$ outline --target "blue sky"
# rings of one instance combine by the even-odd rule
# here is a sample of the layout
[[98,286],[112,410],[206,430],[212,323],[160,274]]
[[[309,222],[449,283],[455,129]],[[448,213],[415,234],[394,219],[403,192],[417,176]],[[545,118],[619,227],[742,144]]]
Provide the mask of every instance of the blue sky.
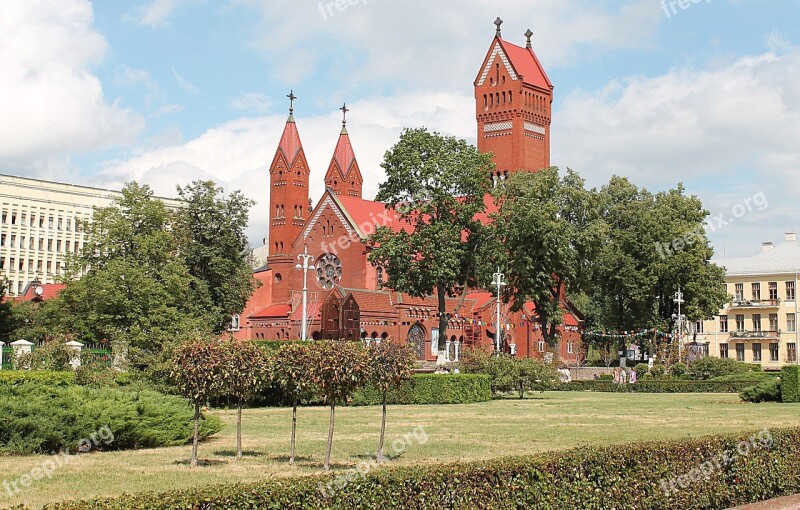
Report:
[[343,0],[339,4],[309,0],[161,0],[117,1],[59,0],[9,1],[0,4],[0,136],[0,172],[117,188],[132,178],[148,183],[160,194],[173,196],[175,186],[199,178],[213,178],[229,189],[242,189],[257,202],[248,232],[255,245],[267,232],[268,167],[285,121],[289,88],[299,96],[295,113],[312,172],[312,197],[318,197],[340,126],[338,109],[345,100],[351,109],[348,126],[365,180],[365,196],[373,196],[382,177],[380,161],[403,127],[420,125],[475,141],[472,83],[493,36],[495,16],[504,18],[503,38],[522,45],[526,28],[534,30],[533,46],[556,87],[553,118],[552,163],[576,169],[595,187],[617,172],[656,192],[684,181],[689,193],[700,195],[713,217],[724,217],[710,235],[720,257],[754,254],[762,241],[781,241],[784,231],[797,230],[800,153],[800,0],[593,0],[467,0]]

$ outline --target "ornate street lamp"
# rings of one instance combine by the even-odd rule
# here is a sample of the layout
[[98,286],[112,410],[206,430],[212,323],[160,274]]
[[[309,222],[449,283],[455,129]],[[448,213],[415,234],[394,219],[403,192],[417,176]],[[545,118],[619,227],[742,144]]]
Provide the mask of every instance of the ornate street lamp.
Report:
[[302,307],[301,338],[302,342],[307,340],[307,295],[308,291],[307,286],[307,274],[309,270],[315,271],[316,267],[312,264],[314,257],[308,254],[308,249],[306,245],[304,248],[304,253],[298,255],[297,259],[302,261],[302,263],[298,263],[295,268],[303,271]]

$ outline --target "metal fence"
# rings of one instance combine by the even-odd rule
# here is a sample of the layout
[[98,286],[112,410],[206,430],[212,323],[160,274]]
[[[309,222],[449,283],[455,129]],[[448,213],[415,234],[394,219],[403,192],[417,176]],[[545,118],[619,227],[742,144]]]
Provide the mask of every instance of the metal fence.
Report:
[[[100,347],[84,347],[81,351],[81,361],[84,363],[97,363],[104,364],[108,366],[112,366],[113,360],[111,349]],[[2,369],[5,370],[13,369],[14,348],[6,344],[2,349]],[[33,345],[32,351],[36,350],[37,346]]]
[[5,345],[2,349],[2,353],[1,357],[2,361],[2,369],[9,369],[13,368],[12,364],[13,358],[13,348]]

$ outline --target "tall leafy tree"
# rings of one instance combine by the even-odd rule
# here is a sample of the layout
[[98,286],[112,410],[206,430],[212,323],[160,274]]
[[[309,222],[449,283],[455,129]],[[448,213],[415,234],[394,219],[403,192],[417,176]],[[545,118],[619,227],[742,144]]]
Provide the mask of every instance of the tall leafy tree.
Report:
[[484,258],[482,280],[485,287],[490,288],[492,268],[500,267],[506,275],[508,284],[504,289],[506,299],[510,300],[512,312],[520,310],[526,301],[533,300],[536,304],[537,320],[541,325],[544,338],[550,345],[556,342],[557,327],[562,321],[563,304],[568,296],[591,288],[591,265],[605,228],[596,211],[595,195],[585,189],[583,179],[570,169],[561,177],[557,168],[547,168],[536,173],[518,172],[502,184],[495,193],[499,209],[493,214],[487,242],[480,247]]
[[216,332],[221,332],[229,327],[232,315],[240,313],[255,288],[255,284],[249,259],[248,242],[244,232],[248,222],[248,213],[254,202],[246,197],[239,191],[233,191],[225,197],[224,190],[212,181],[195,181],[184,187],[178,187],[179,196],[186,202],[175,214],[173,229],[177,245],[178,256],[191,274],[206,284],[213,304],[213,311],[217,316],[213,324]]
[[295,459],[297,412],[298,403],[310,394],[314,384],[314,359],[311,355],[311,349],[310,344],[293,342],[288,342],[281,346],[269,359],[269,365],[268,372],[271,378],[292,401],[292,421],[289,464],[293,464]]
[[483,226],[476,216],[485,211],[484,197],[490,189],[489,176],[493,167],[491,154],[482,154],[474,147],[461,140],[421,128],[404,130],[398,142],[385,155],[382,164],[388,179],[380,185],[376,200],[386,202],[388,206],[396,211],[407,227],[398,232],[386,227],[379,227],[370,240],[372,247],[370,262],[386,269],[389,287],[419,297],[437,293],[440,337],[445,337],[448,323],[445,302],[447,296],[456,294],[469,283],[474,271],[476,252]]
[[223,390],[224,370],[224,356],[220,342],[196,339],[182,344],[177,348],[172,361],[171,376],[179,392],[191,401],[195,409],[194,418],[193,443],[190,466],[196,468],[198,457],[198,448],[200,436],[199,427],[199,421],[202,417],[201,408],[209,403],[210,399],[219,395]]
[[397,387],[406,381],[411,379],[415,365],[415,355],[408,345],[397,343],[387,339],[371,346],[368,350],[371,377],[371,381],[382,393],[382,416],[380,437],[376,460],[380,463],[384,461],[383,451],[387,411],[387,396],[390,389]]
[[222,358],[221,381],[221,394],[234,400],[237,408],[236,447],[236,459],[242,459],[242,410],[245,402],[254,397],[266,380],[268,365],[266,354],[251,341],[239,341],[232,338],[220,345],[220,354]]
[[335,411],[337,403],[342,403],[356,390],[366,385],[370,377],[370,366],[367,352],[360,343],[345,341],[323,341],[312,344],[311,354],[313,362],[313,379],[325,399],[326,404],[330,407],[330,416],[328,440],[324,465],[324,471],[330,470],[330,459],[332,447],[335,422]]

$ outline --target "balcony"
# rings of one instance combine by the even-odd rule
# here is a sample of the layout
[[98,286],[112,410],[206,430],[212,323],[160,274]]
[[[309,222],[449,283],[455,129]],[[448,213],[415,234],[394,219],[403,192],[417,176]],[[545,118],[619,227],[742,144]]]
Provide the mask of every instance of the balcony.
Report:
[[774,299],[759,300],[753,299],[749,300],[745,299],[734,299],[731,304],[731,308],[741,309],[748,308],[753,309],[762,308],[776,308],[780,306],[780,298]]
[[749,339],[753,340],[764,339],[780,339],[781,332],[778,330],[762,330],[758,331],[733,331],[729,334],[731,339]]

